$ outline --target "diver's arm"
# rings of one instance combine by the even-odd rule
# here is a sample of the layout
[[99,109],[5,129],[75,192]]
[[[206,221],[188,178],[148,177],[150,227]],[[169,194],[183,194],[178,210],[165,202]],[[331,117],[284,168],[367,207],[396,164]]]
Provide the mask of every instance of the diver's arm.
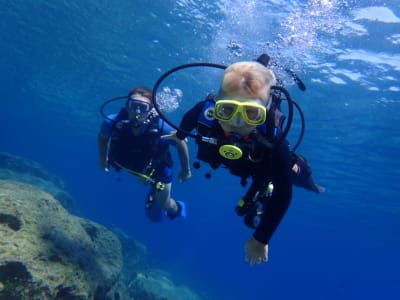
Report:
[[180,181],[184,181],[188,180],[191,176],[190,164],[189,153],[186,140],[184,140],[176,139],[176,145],[180,162],[181,168],[180,174],[179,175],[179,179]]
[[113,124],[114,124],[112,120],[118,115],[114,114],[108,116],[108,119],[104,120],[102,124],[101,125],[100,130],[98,136],[98,145],[99,161],[101,168],[107,172],[111,171],[109,170],[110,165],[108,159],[108,155],[110,144],[109,146],[110,141],[110,137],[112,133]]
[[107,153],[108,143],[109,138],[101,132],[98,135],[98,147],[99,159],[99,163],[102,169],[106,171],[109,171],[109,165],[107,157]]
[[163,130],[161,133],[160,139],[166,141],[177,148],[179,158],[181,167],[181,170],[178,177],[180,181],[184,181],[190,178],[191,176],[189,153],[187,145],[186,139],[179,139],[177,136],[177,132],[170,125],[166,123],[162,120],[160,120],[161,124],[160,126]]
[[292,185],[290,171],[290,155],[288,146],[286,142],[283,142],[274,150],[271,169],[273,170],[272,182],[274,186],[273,193],[270,200],[269,200],[264,208],[264,212],[260,224],[253,234],[254,239],[263,244],[267,245],[278,226],[282,220],[290,204],[292,196]]
[[[195,106],[185,113],[181,121],[179,128],[185,131],[186,132],[190,132],[197,127],[197,123],[201,112],[206,101],[202,101],[198,103]],[[182,131],[178,130],[177,134],[176,135],[179,139],[183,140],[187,135]]]

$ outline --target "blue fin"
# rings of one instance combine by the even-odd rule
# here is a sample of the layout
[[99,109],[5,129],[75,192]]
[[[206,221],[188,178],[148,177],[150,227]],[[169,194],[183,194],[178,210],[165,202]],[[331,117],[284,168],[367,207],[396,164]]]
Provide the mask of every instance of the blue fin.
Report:
[[186,208],[186,204],[182,201],[178,201],[176,202],[180,205],[179,214],[182,218],[186,218],[187,214]]

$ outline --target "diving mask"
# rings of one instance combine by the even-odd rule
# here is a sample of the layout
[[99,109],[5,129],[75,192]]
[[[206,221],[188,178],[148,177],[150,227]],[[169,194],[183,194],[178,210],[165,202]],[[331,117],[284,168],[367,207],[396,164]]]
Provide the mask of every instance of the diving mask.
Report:
[[130,112],[138,114],[143,114],[147,113],[151,110],[152,106],[151,104],[146,102],[142,100],[135,99],[129,98],[127,102],[127,107]]
[[214,112],[215,118],[221,121],[230,121],[239,113],[246,124],[253,126],[260,125],[265,122],[266,118],[267,110],[265,106],[261,104],[261,100],[257,100],[257,102],[243,102],[235,100],[230,100],[225,99],[221,100],[217,100],[215,106]]
[[126,105],[127,108],[130,116],[130,121],[132,126],[136,128],[140,127],[141,125],[146,124],[147,118],[148,120],[149,113],[153,107],[152,106],[151,104],[146,102],[142,100],[129,98]]

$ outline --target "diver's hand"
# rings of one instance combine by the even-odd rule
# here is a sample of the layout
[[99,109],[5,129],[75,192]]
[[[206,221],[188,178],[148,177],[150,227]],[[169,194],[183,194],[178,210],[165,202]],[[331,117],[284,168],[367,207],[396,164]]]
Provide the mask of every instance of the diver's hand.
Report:
[[181,170],[181,171],[178,177],[179,181],[179,182],[183,182],[191,178],[191,170],[189,169],[187,170]]
[[108,161],[104,160],[100,160],[100,166],[102,169],[103,170],[106,172],[110,172],[110,165]]
[[260,264],[263,262],[267,262],[268,260],[268,245],[264,245],[264,244],[258,241],[253,237],[252,237],[246,242],[245,247],[246,257],[245,259],[252,267],[255,263]]

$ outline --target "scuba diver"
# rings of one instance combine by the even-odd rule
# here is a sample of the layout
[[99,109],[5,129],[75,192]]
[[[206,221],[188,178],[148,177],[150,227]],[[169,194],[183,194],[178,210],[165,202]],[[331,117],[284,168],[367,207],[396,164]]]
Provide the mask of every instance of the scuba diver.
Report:
[[[122,169],[128,171],[145,184],[151,186],[145,202],[145,211],[150,220],[154,222],[160,222],[165,213],[171,220],[177,217],[186,217],[185,203],[171,198],[172,167],[173,163],[169,149],[169,144],[176,145],[181,165],[181,171],[178,179],[183,182],[191,177],[187,145],[185,140],[174,141],[160,138],[164,135],[168,135],[176,131],[159,117],[151,102],[151,91],[143,87],[136,87],[125,97],[114,98],[104,103],[100,110],[104,118],[98,137],[98,149],[100,161],[100,166],[109,173],[111,165],[118,172]],[[125,106],[118,113],[107,116],[103,113],[104,106],[110,102],[122,99],[126,100]]]
[[[276,86],[276,79],[274,74],[267,66],[264,54],[255,61],[246,61],[234,63],[226,68],[222,80],[218,95],[208,95],[206,99],[198,103],[183,116],[178,131],[174,137],[169,137],[179,140],[183,140],[188,136],[195,137],[198,147],[197,158],[202,161],[207,162],[214,170],[221,166],[229,169],[230,173],[241,178],[241,184],[246,187],[248,178],[252,179],[250,187],[241,199],[235,209],[237,214],[244,217],[245,224],[254,229],[253,235],[245,244],[246,259],[252,267],[255,263],[260,264],[268,261],[268,245],[271,238],[284,216],[290,204],[292,196],[292,183],[318,193],[324,192],[324,188],[315,184],[311,176],[311,169],[306,160],[289,149],[289,145],[286,138],[290,125],[293,111],[289,109],[289,124],[283,131],[282,126],[284,117],[276,100],[283,96],[292,101],[288,92],[282,86]],[[157,83],[153,91],[153,103],[155,99]],[[197,131],[196,135],[190,134],[193,129]],[[199,163],[195,163],[195,168],[199,168]]]

